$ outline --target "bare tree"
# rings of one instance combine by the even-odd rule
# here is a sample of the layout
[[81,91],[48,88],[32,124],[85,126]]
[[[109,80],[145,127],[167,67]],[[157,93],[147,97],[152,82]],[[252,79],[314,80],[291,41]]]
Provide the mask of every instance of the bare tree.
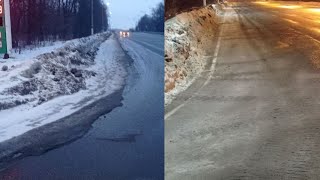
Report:
[[163,3],[159,3],[156,8],[153,9],[151,15],[147,15],[147,14],[141,17],[136,26],[135,30],[138,31],[149,31],[160,32],[164,32],[164,5]]
[[[18,0],[20,1],[11,0],[11,14],[12,22],[13,44],[14,47],[27,45],[50,40],[50,41],[60,39],[65,40],[82,37],[90,35],[91,21],[90,15],[91,3],[87,0]],[[102,0],[93,0],[95,32],[100,32],[108,29],[108,8]]]

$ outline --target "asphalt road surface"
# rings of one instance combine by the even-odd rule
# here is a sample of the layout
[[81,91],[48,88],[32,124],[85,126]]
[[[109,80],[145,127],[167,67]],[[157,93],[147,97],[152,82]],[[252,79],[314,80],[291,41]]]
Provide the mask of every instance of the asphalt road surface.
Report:
[[129,39],[135,42],[152,51],[162,56],[164,55],[164,36],[160,34],[154,33],[156,34],[146,33],[132,33]]
[[[163,179],[164,163],[164,150],[163,113],[164,115],[163,79],[164,73],[163,54],[160,55],[158,51],[154,52],[154,49],[160,49],[164,46],[156,43],[162,38],[163,43],[163,35],[137,34],[135,39],[135,35],[129,39],[119,39],[135,45],[131,48],[143,57],[135,60],[132,64],[130,57],[123,55],[123,61],[130,62],[132,67],[128,67],[129,73],[128,79],[123,94],[122,106],[115,108],[112,112],[102,116],[93,124],[89,132],[81,138],[71,143],[52,150],[39,156],[28,157],[13,163],[6,169],[0,173],[0,179],[9,180],[51,180],[64,179],[69,180],[73,179],[86,180],[129,179],[149,179],[153,180]],[[132,40],[140,42],[140,39],[149,40],[149,45],[142,48],[133,43]],[[65,139],[70,133],[64,135]],[[90,110],[95,111],[95,107]]]
[[174,102],[167,107],[165,125],[166,132],[165,139],[166,178],[171,180],[188,179],[207,179],[211,180],[220,179],[320,179],[320,75],[317,67],[320,61],[320,35],[319,10],[320,6],[314,5],[306,7],[302,4],[295,6],[283,4],[233,3],[227,7],[223,22],[218,36],[209,48],[213,51],[208,53],[209,59],[215,59],[213,50],[218,48],[216,64],[209,64],[207,68],[188,90],[180,94]]

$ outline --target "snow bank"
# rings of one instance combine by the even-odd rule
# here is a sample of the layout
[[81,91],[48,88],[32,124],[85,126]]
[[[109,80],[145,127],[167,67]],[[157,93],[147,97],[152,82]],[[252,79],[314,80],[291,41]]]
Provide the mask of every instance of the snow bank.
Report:
[[14,107],[19,105],[28,103],[36,106],[48,101],[56,97],[63,95],[73,94],[85,88],[85,79],[95,75],[94,72],[83,70],[83,67],[93,65],[95,55],[99,46],[110,34],[105,34],[97,36],[93,38],[83,38],[76,41],[71,41],[64,46],[52,52],[40,55],[34,60],[20,66],[23,67],[14,69],[15,72],[10,73],[10,69],[7,75],[11,78],[6,78],[1,81],[7,84],[4,86],[0,86],[0,111]]
[[[45,42],[41,44],[41,46],[30,45],[23,48],[15,48],[13,49],[11,55],[10,53],[11,59],[11,60],[16,61],[20,61],[20,62],[36,58],[37,56],[42,54],[45,53],[53,51],[65,45],[66,41],[57,41],[53,42],[45,41]],[[6,62],[5,60],[4,62]]]
[[58,120],[75,112],[95,101],[112,93],[122,88],[126,77],[126,71],[122,64],[117,56],[119,49],[119,45],[116,39],[108,33],[106,33],[68,42],[62,47],[50,53],[46,53],[10,72],[1,78],[0,81],[9,80],[4,84],[0,84],[0,142],[22,134],[30,130]]
[[213,41],[217,31],[218,31],[220,15],[222,12],[219,6],[212,5],[207,7],[180,14],[171,19],[167,20],[165,24],[165,80],[166,104],[169,104],[176,94],[186,89],[192,82],[203,70],[206,64],[202,57],[205,53],[204,49],[208,43]]

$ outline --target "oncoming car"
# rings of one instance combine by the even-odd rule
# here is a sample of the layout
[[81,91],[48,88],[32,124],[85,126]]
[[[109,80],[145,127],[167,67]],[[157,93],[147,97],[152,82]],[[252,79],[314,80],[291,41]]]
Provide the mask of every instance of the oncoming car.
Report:
[[120,37],[130,37],[130,32],[128,31],[120,31]]

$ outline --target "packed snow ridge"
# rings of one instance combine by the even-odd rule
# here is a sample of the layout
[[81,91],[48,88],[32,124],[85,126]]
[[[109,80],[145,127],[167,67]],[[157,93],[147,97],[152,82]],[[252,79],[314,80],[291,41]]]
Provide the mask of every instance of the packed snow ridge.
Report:
[[[96,72],[85,70],[84,66],[89,66],[94,64],[94,58],[99,46],[110,34],[104,34],[94,37],[96,38],[84,38],[68,43],[58,50],[38,56],[28,67],[11,67],[5,75],[0,87],[0,110],[4,110],[23,104],[29,103],[35,106],[39,105],[58,96],[73,94],[86,87],[85,80],[95,75]],[[19,74],[14,73],[18,70],[20,70]]]
[[205,49],[208,49],[209,44],[213,42],[219,27],[220,17],[223,13],[220,5],[211,5],[204,8],[197,9],[179,14],[165,22],[165,75],[165,93],[166,91],[165,99],[166,105],[170,104],[174,97],[189,86],[190,86],[196,77],[198,77],[203,70],[207,63],[203,57],[206,53]]
[[123,64],[117,56],[121,50],[119,43],[114,35],[108,32],[84,38],[69,41],[60,45],[60,47],[48,52],[44,52],[40,55],[32,59],[22,61],[12,60],[0,62],[0,66],[8,66],[8,70],[4,71],[0,71],[0,142],[21,134],[35,128],[55,121],[71,114],[79,110],[87,105],[120,89],[123,87],[127,75],[126,70]]

